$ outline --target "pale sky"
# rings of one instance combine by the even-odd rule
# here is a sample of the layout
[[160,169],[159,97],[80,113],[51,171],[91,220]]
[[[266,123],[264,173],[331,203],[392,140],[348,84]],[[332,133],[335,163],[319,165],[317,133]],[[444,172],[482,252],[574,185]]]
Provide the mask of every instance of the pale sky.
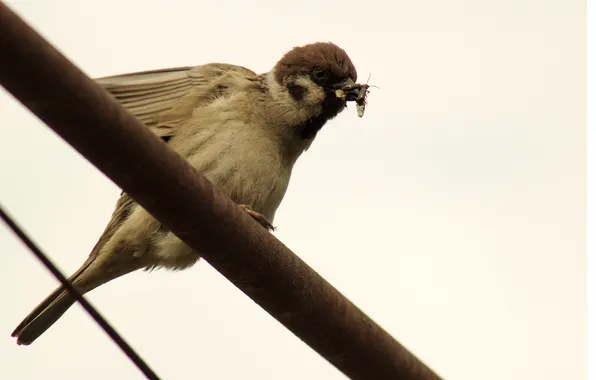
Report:
[[[359,78],[381,87],[371,92],[365,117],[359,120],[353,107],[325,126],[308,152],[298,160],[287,194],[276,216],[277,237],[404,345],[445,378],[463,380],[586,379],[586,332],[585,123],[586,100],[585,3],[577,0],[541,1],[537,0],[303,1],[122,1],[12,0],[7,3],[91,77],[214,62],[234,63],[265,73],[291,47],[314,41],[332,41],[346,49],[359,71]],[[346,379],[342,374],[287,330],[203,261],[185,272],[137,272],[90,292],[89,299],[163,379]],[[120,189],[0,88],[0,201],[67,275],[80,266],[108,222]],[[0,249],[4,262],[1,280],[3,305],[0,315],[0,379],[143,379],[142,375],[77,305],[30,347],[18,347],[9,333],[58,283],[2,224],[0,228]]]

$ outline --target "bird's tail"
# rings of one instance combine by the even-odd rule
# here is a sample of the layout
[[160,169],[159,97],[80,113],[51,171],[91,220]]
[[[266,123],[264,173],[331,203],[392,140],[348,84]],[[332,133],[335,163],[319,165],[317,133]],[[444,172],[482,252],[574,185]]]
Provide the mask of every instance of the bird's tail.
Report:
[[[75,297],[68,292],[62,285],[55,290],[32,311],[28,315],[16,328],[11,335],[17,338],[17,344],[22,345],[29,345],[39,337],[59,319],[76,301]],[[114,271],[109,271],[103,270],[95,265],[94,261],[91,257],[68,280],[82,295],[109,281],[138,269],[138,267],[129,267],[124,270]]]
[[29,345],[50,327],[74,304],[75,300],[62,285],[60,286],[32,311],[17,327],[13,332],[12,336],[17,338],[18,345]]

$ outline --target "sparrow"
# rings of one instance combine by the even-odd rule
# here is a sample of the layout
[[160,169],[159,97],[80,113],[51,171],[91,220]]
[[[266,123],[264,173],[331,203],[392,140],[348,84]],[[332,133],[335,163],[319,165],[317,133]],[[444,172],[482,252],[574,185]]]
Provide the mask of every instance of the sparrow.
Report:
[[[358,84],[356,68],[345,51],[333,43],[318,42],[294,48],[285,54],[268,73],[258,74],[242,66],[220,63],[142,72],[101,78],[95,80],[130,112],[209,180],[220,191],[228,196],[264,227],[271,230],[275,214],[286,192],[294,163],[311,144],[322,127],[346,108],[348,100],[356,102],[359,116],[363,113],[368,86]],[[200,259],[200,253],[195,252],[123,192],[118,200],[110,221],[87,259],[69,280],[80,293],[84,294],[110,281],[139,269],[151,270],[158,268],[181,270],[192,266]],[[16,328],[12,334],[20,345],[29,345],[47,330],[74,304],[75,298],[61,285],[36,307]]]

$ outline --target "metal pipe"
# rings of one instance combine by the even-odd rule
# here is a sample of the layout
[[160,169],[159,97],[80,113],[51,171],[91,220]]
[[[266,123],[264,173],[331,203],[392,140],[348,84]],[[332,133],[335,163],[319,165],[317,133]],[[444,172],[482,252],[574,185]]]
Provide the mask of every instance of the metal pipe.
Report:
[[129,113],[112,97],[61,54],[0,1],[0,84],[154,216],[197,252],[238,288],[351,379],[357,380],[390,379],[440,379],[434,373],[273,236],[242,211],[228,198],[218,192],[208,181]]

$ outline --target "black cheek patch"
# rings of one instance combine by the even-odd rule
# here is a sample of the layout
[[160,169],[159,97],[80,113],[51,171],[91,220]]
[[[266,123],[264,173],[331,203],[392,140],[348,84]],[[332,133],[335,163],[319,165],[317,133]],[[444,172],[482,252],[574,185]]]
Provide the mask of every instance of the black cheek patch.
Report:
[[302,100],[304,97],[306,93],[306,88],[303,87],[295,84],[296,83],[289,83],[287,86],[290,96],[294,99],[298,101]]

